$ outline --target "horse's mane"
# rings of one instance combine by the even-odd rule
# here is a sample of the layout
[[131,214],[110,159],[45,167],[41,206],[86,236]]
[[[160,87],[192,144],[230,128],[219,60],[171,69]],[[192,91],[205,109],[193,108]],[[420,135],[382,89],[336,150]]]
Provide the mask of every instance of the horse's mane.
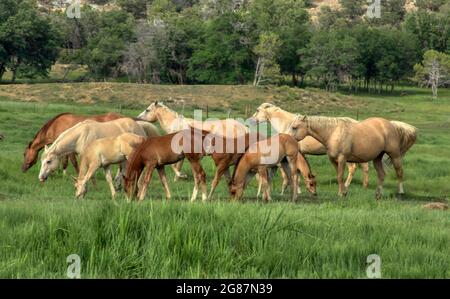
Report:
[[31,145],[36,138],[42,133],[45,133],[58,118],[62,116],[71,114],[73,113],[66,112],[57,115],[51,119],[47,121],[35,135],[32,140],[32,141],[29,142],[28,147],[29,149],[31,146]]
[[[351,118],[345,117],[335,117],[315,116],[308,116],[307,119],[308,122],[314,122],[314,124],[322,127],[331,126],[336,126],[341,124],[346,125],[353,123],[356,123],[357,121]],[[303,116],[298,116],[301,117]]]
[[[159,101],[157,105],[161,108],[174,114],[175,114],[175,117],[178,118],[181,116],[174,110],[170,108],[163,103]],[[182,116],[180,117],[184,118],[184,116]]]
[[77,124],[61,133],[58,137],[52,144],[49,149],[49,151],[57,146],[61,139],[62,139],[68,134],[74,130],[82,125],[93,122],[93,123],[97,123],[96,121],[90,120],[84,120],[84,121],[77,123]]

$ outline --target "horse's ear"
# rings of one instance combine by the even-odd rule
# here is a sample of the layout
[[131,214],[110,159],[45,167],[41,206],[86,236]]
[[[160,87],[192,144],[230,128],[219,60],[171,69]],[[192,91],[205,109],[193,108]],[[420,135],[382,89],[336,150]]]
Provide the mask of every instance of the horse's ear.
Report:
[[307,119],[307,115],[305,115],[304,117],[303,115],[302,121],[306,121]]
[[158,105],[158,101],[157,99],[154,103],[155,107],[156,106]]
[[48,145],[45,145],[44,149],[44,153],[47,153],[49,148]]

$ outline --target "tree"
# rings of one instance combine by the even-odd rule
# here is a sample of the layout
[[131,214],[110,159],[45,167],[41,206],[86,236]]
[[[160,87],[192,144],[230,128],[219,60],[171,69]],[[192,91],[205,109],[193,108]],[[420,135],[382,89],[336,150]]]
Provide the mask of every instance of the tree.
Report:
[[281,44],[278,35],[271,32],[261,34],[259,42],[254,51],[258,57],[253,85],[258,86],[264,82],[274,82],[280,78],[280,67],[277,62],[277,57],[280,50]]
[[450,55],[432,50],[430,50],[424,53],[423,61],[421,63],[414,66],[414,70],[416,75],[415,78],[418,82],[422,84],[424,83],[432,88],[433,98],[436,99],[438,95],[438,87],[445,85],[450,83]]
[[38,76],[47,76],[49,70],[51,66],[56,60],[58,54],[59,36],[57,32],[52,28],[49,20],[39,14],[35,2],[31,1],[3,1],[0,5],[0,81],[6,69],[10,69],[13,74],[12,81],[15,81],[18,75],[30,78]]

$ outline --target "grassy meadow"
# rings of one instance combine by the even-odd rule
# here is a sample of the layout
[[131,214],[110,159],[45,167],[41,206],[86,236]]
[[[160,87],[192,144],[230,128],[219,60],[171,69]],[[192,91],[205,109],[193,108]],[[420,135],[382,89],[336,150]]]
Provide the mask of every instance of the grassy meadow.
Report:
[[[381,258],[382,278],[450,278],[450,211],[425,210],[422,206],[430,202],[448,202],[450,195],[450,90],[441,90],[439,100],[432,102],[429,89],[406,88],[408,95],[400,97],[400,89],[395,94],[371,95],[329,94],[319,90],[282,87],[255,88],[244,86],[161,86],[104,83],[0,85],[0,132],[7,136],[0,144],[0,278],[65,278],[67,270],[66,256],[76,253],[81,257],[81,278],[366,278],[367,255],[378,254]],[[24,173],[20,172],[24,147],[47,120],[62,112],[93,114],[115,111],[134,117],[155,99],[165,99],[167,105],[190,116],[194,108],[208,108],[210,117],[243,117],[252,113],[261,102],[270,101],[291,112],[360,118],[377,116],[404,121],[419,127],[418,143],[407,153],[404,163],[406,196],[396,198],[397,185],[393,169],[388,169],[383,199],[377,202],[374,198],[376,179],[375,171],[371,167],[369,191],[361,187],[361,170],[357,172],[347,198],[338,200],[336,176],[333,168],[326,157],[307,157],[318,180],[318,198],[308,196],[304,187],[298,203],[288,203],[289,195],[280,196],[280,177],[276,177],[273,184],[273,203],[264,204],[255,198],[257,185],[254,180],[246,191],[243,202],[230,203],[226,183],[222,181],[211,202],[190,204],[189,199],[193,184],[193,179],[172,183],[173,172],[167,167],[173,199],[167,203],[158,176],[154,174],[145,202],[126,204],[123,194],[118,196],[118,204],[113,204],[102,171],[97,172],[98,185],[96,190],[90,183],[85,200],[76,201],[71,176],[76,174],[70,165],[68,177],[57,171],[45,184],[38,181],[39,164]],[[203,160],[209,184],[214,173],[213,161],[208,157]],[[185,162],[184,171],[190,174],[189,163]]]

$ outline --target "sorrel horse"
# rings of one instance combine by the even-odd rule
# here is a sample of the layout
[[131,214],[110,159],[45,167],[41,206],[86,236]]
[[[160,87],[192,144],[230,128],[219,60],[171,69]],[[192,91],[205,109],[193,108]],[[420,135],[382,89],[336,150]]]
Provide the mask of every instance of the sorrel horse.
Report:
[[140,136],[149,137],[148,134],[152,136],[159,136],[159,132],[158,129],[148,122],[144,125],[148,127],[151,126],[153,130],[148,129],[144,130],[141,124],[139,124],[131,118],[122,118],[107,122],[98,122],[91,120],[86,120],[70,128],[62,133],[53,143],[50,147],[46,146],[44,153],[41,158],[41,167],[39,175],[39,179],[41,182],[45,181],[48,177],[57,167],[61,157],[71,153],[81,154],[87,146],[96,139],[108,137],[115,137],[125,133],[133,133]]
[[310,117],[304,116],[299,116],[294,122],[292,126],[291,132],[297,140],[302,140],[307,136],[312,136],[326,146],[328,156],[331,162],[336,169],[339,186],[339,196],[344,196],[348,192],[343,182],[344,167],[347,162],[362,163],[372,161],[377,172],[378,180],[376,195],[377,200],[381,197],[385,173],[383,167],[382,159],[385,154],[389,156],[396,171],[398,182],[399,194],[404,194],[403,183],[403,176],[402,159],[408,150],[413,146],[416,141],[417,135],[417,129],[411,125],[401,122],[391,121],[381,118],[370,118],[360,122],[355,123],[343,121],[335,118],[322,117],[314,116]]
[[[84,197],[87,191],[87,183],[101,166],[105,171],[105,174],[111,193],[113,199],[115,198],[116,190],[114,186],[110,166],[114,164],[121,164],[121,172],[120,180],[124,175],[126,161],[129,157],[135,148],[145,140],[145,137],[130,133],[125,133],[116,137],[109,137],[97,139],[88,145],[80,155],[80,171],[75,183],[77,198]],[[116,180],[116,186],[118,183]]]
[[[266,122],[270,122],[271,126],[279,133],[290,134],[290,129],[293,122],[296,118],[295,114],[286,111],[270,103],[262,103],[257,109],[251,120],[257,123]],[[327,153],[326,147],[313,137],[309,136],[299,142],[299,148],[301,153],[307,155],[326,155]],[[363,186],[367,189],[369,181],[369,167],[368,163],[362,163],[360,165],[363,171]],[[357,168],[357,165],[353,163],[349,163],[348,166],[349,173],[345,185],[349,187]],[[349,118],[338,118],[344,121],[353,122],[357,122],[356,120]]]
[[[185,158],[190,162],[194,179],[194,187],[190,201],[195,201],[197,197],[199,186],[200,185],[202,193],[202,199],[204,202],[207,198],[206,175],[200,162],[205,154],[203,142],[209,132],[190,128],[190,129],[158,137],[149,138],[138,146],[129,159],[127,165],[125,179],[125,189],[127,196],[129,202],[135,194],[141,202],[144,198],[154,170],[156,167],[166,194],[167,199],[171,198],[164,167],[167,165],[176,163]],[[144,168],[146,168],[144,175],[137,189],[137,186]]]
[[[39,151],[56,140],[61,133],[81,122],[88,119],[100,122],[105,122],[125,117],[116,113],[110,113],[92,116],[86,116],[69,113],[62,113],[47,121],[36,134],[33,139],[26,148],[24,154],[24,161],[22,165],[22,171],[25,172],[37,162]],[[69,157],[78,174],[78,164],[74,154],[70,154]],[[63,169],[65,170],[67,166],[67,158],[64,158]]]
[[281,163],[282,167],[291,179],[292,197],[293,202],[297,200],[298,185],[297,172],[297,160],[299,153],[297,141],[292,136],[285,134],[279,134],[265,140],[257,142],[251,145],[239,162],[234,172],[229,186],[230,192],[234,200],[241,199],[245,187],[252,175],[251,170],[256,168],[262,180],[264,193],[263,197],[266,202],[271,199],[270,192],[270,188],[268,180],[267,167],[275,166]]
[[[238,138],[248,133],[248,128],[244,125],[237,121],[232,119],[220,120],[198,121],[190,118],[186,118],[183,116],[172,110],[161,102],[156,101],[148,106],[148,108],[138,115],[138,118],[151,122],[158,122],[163,130],[167,133],[173,133],[193,127],[201,130],[205,130],[219,136],[225,136],[228,138]],[[175,180],[178,177],[182,177],[180,170],[182,166],[183,160],[182,160],[173,166],[176,174]]]

